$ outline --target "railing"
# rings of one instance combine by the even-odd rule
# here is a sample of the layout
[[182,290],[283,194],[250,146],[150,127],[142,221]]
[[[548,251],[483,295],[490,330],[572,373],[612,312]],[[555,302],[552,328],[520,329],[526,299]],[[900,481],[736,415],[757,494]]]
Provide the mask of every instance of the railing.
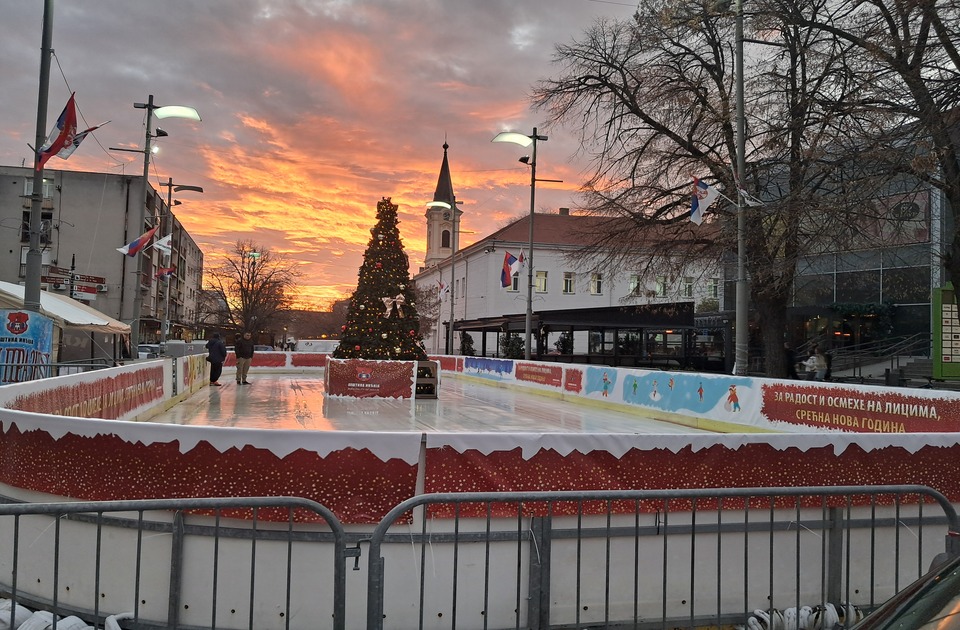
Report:
[[[835,348],[829,350],[832,359],[831,368],[833,372],[851,370],[856,377],[862,376],[862,368],[868,365],[889,362],[891,369],[899,368],[904,357],[929,356],[931,349],[931,339],[929,333],[918,333],[908,336],[881,340],[864,344],[858,344],[844,348]],[[804,352],[798,349],[798,357],[809,353],[811,348],[807,346]]]
[[[942,556],[959,554],[958,518],[952,504],[940,493],[923,486],[832,487],[446,494],[416,496],[395,507],[375,528],[353,526],[347,534],[331,512],[315,502],[294,498],[171,499],[142,501],[0,504],[0,594],[32,610],[48,611],[62,621],[70,614],[100,628],[109,615],[121,614],[123,628],[284,628],[479,628],[642,628],[648,630],[743,624],[754,611],[846,602],[868,611],[900,590]],[[368,542],[367,574],[347,573],[348,560],[359,573],[362,544]],[[0,622],[16,628],[17,605]]]
[[[176,499],[102,502],[2,504],[0,512],[0,593],[28,609],[42,609],[62,618],[70,614],[98,627],[110,615],[124,613],[124,627],[143,628],[345,628],[346,558],[360,551],[347,549],[342,525],[328,509],[304,498],[271,498]],[[15,628],[16,606],[10,606],[9,619],[0,620],[0,627]]]
[[[386,628],[690,628],[744,623],[753,610],[848,602],[870,610],[924,572],[939,551],[957,554],[957,516],[951,503],[929,487],[875,487],[793,488],[598,492],[444,494],[413,497],[390,511],[370,537],[367,630]],[[603,515],[585,515],[585,504],[605,506]],[[931,503],[940,508],[939,519],[923,513]],[[404,514],[413,515],[413,525],[395,524]],[[449,520],[430,519],[431,514],[447,515]]]

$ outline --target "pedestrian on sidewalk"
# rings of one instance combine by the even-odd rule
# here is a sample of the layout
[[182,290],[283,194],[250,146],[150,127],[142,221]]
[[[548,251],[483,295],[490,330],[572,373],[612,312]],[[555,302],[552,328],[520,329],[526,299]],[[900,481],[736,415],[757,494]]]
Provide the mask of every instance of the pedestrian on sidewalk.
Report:
[[242,336],[237,338],[235,344],[235,350],[237,371],[236,376],[237,384],[250,384],[247,380],[247,376],[255,350],[254,341],[253,343],[251,331],[245,331]]
[[790,379],[797,379],[799,378],[796,367],[797,367],[797,362],[796,353],[789,342],[784,342],[784,360],[786,377]]
[[208,351],[208,355],[206,359],[210,364],[210,385],[218,387],[222,385],[218,382],[222,372],[222,368],[227,356],[226,346],[221,338],[219,333],[213,333],[212,337],[205,346]]

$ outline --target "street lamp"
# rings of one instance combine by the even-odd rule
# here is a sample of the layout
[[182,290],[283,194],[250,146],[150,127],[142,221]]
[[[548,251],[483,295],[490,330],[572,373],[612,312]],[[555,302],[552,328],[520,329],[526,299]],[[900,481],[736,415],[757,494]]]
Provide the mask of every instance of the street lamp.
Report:
[[[167,204],[167,222],[168,228],[165,232],[165,236],[171,237],[168,247],[170,248],[166,253],[168,260],[168,267],[172,266],[173,253],[172,248],[172,238],[174,223],[174,217],[172,213],[172,209],[175,203],[172,198],[172,192],[191,191],[202,193],[204,192],[203,188],[199,186],[174,184],[171,176],[167,183],[160,185],[168,187]],[[170,277],[168,274],[165,298],[164,313],[161,326],[159,354],[164,355],[167,338],[167,331],[169,324],[169,310],[171,287],[171,282]],[[163,217],[160,218],[162,224]]]
[[519,161],[526,163],[531,169],[529,224],[529,236],[527,262],[528,278],[525,323],[525,360],[531,360],[532,312],[533,288],[533,260],[534,226],[535,194],[537,178],[536,173],[537,142],[549,140],[547,136],[538,134],[535,126],[531,135],[514,132],[502,132],[493,138],[491,142],[505,142],[517,144],[524,147],[532,146],[530,157],[526,156]]
[[[152,118],[155,116],[160,119],[171,117],[184,118],[200,121],[200,116],[195,108],[184,106],[159,106],[155,104],[151,93],[147,103],[134,103],[134,108],[147,110],[145,146],[142,152],[144,157],[141,193],[137,202],[139,219],[135,231],[137,235],[144,231],[145,214],[151,150],[151,139],[155,137],[162,137],[168,134],[158,128],[156,134],[152,133]],[[139,285],[142,280],[142,260],[138,256],[137,261],[137,280],[134,288],[133,309],[133,317],[131,323],[130,343],[132,356],[139,344],[140,322],[143,298]]]

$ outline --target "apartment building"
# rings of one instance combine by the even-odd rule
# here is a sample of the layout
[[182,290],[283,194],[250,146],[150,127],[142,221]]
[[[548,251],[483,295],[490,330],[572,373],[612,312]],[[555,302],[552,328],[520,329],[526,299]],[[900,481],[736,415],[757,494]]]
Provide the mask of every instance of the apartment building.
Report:
[[[141,296],[140,343],[158,342],[164,315],[169,323],[167,338],[172,339],[189,337],[198,318],[203,270],[203,252],[167,205],[167,193],[148,184],[146,198],[140,199],[143,181],[140,177],[103,173],[44,170],[41,231],[42,265],[42,290],[67,294],[116,319],[129,324],[135,317],[135,296]],[[32,168],[0,166],[0,226],[6,229],[0,230],[0,280],[24,284],[29,246],[29,220],[34,181]],[[158,248],[149,247],[136,257],[127,257],[116,250],[158,224],[155,241],[168,234],[172,237],[170,257]],[[71,337],[64,340],[63,360],[109,356],[110,352],[101,352],[96,338]],[[170,275],[158,277],[158,270],[175,267]],[[145,217],[143,225],[137,225],[142,211]]]

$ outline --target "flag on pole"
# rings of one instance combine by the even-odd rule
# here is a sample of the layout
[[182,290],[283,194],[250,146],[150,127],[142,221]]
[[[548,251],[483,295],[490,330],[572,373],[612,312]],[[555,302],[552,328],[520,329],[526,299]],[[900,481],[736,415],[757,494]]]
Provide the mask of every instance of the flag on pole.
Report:
[[62,159],[68,159],[79,146],[88,134],[105,125],[110,121],[89,128],[75,135],[71,142],[67,143],[56,155]]
[[501,285],[504,289],[512,286],[512,279],[514,274],[519,272],[519,271],[524,261],[522,251],[519,259],[506,251],[501,272]]
[[153,243],[153,247],[159,250],[165,254],[170,255],[172,250],[171,243],[172,235],[167,235]]
[[52,130],[43,146],[39,148],[37,170],[42,170],[43,166],[53,155],[57,155],[67,146],[73,143],[77,127],[77,122],[74,93],[72,93],[56,124]]
[[449,293],[449,285],[441,280],[438,280],[438,289],[439,298],[442,302]]
[[176,270],[175,265],[170,267],[162,267],[157,270],[155,274],[155,278],[159,279],[164,278],[169,278]]
[[133,258],[138,253],[149,243],[159,228],[159,226],[153,228],[140,236],[130,243],[122,247],[116,248],[119,252]]
[[704,213],[712,204],[719,195],[719,191],[697,178],[693,176],[693,189],[690,216],[690,220],[699,226],[702,222]]

